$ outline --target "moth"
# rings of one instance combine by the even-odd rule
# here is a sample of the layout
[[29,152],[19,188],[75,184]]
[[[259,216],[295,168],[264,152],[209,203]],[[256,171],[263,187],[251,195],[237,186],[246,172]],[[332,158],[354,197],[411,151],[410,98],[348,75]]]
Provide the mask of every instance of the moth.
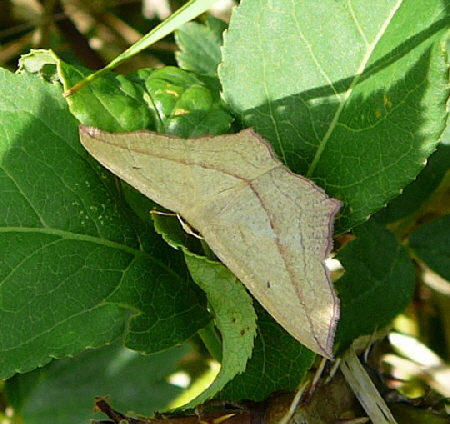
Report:
[[111,171],[157,203],[181,216],[190,226],[198,231],[217,256],[238,278],[280,325],[305,346],[324,357],[331,358],[335,329],[339,314],[339,301],[330,279],[329,272],[324,262],[331,250],[334,218],[341,205],[340,201],[328,197],[324,191],[310,180],[293,173],[277,159],[269,144],[251,129],[244,130],[236,134],[186,139],[144,131],[125,133],[109,133],[92,127],[80,126],[81,142],[94,158]]

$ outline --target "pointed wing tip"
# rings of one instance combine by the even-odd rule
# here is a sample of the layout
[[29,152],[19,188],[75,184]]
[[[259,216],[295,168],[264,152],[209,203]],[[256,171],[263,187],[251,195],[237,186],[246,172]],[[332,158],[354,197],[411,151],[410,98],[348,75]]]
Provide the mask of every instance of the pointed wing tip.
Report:
[[[339,299],[333,289],[333,303],[327,322],[326,328],[319,326],[323,330],[321,331],[316,328],[312,330],[313,339],[309,341],[313,346],[306,346],[317,354],[330,360],[334,360],[334,344],[337,326],[340,316]],[[332,282],[327,278],[330,284]]]
[[309,346],[306,346],[310,349],[315,353],[329,360],[333,360],[335,359],[333,349],[334,331],[332,335],[330,332],[328,339],[325,342],[325,344],[321,343],[316,339],[314,348]]
[[337,324],[339,319],[339,309],[338,305],[334,305],[336,306],[335,310],[335,314],[334,314],[326,342],[326,343],[325,347],[321,346],[322,352],[322,356],[330,360],[334,360],[334,354],[333,349],[334,345],[334,341],[336,333]]
[[95,134],[98,130],[95,128],[91,126],[85,125],[80,125],[79,128],[80,135],[84,135],[89,137],[92,138],[96,135]]
[[328,349],[326,350],[328,351],[323,351],[319,354],[325,358],[331,361],[333,361],[335,359],[332,351]]
[[315,349],[311,349],[316,353],[329,360],[334,360],[334,354],[333,350],[334,344],[334,339],[337,321],[333,316],[333,323],[329,330],[329,331],[325,340],[320,340],[315,337],[315,343],[316,341]]
[[305,346],[316,354],[321,356],[327,359],[332,361],[336,358],[334,358],[333,348],[333,344],[329,345],[324,345],[320,343],[319,344],[317,340],[316,341],[313,346],[311,345],[305,345]]
[[333,206],[334,204],[335,212],[336,214],[339,210],[344,204],[341,200],[334,198],[330,197],[330,201],[331,199]]
[[[330,197],[324,192],[327,197],[327,201],[329,214],[330,224],[330,230],[334,230],[334,224],[336,217],[339,213],[339,212],[344,205],[342,201],[332,197]],[[332,236],[333,232],[333,231],[329,232]]]

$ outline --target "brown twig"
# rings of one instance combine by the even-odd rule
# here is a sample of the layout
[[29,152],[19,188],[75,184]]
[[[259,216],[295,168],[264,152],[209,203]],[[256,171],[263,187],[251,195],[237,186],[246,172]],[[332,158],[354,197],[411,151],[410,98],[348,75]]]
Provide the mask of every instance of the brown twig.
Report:
[[[116,424],[226,424],[251,424],[262,423],[263,421],[259,415],[260,411],[247,408],[237,408],[213,410],[199,414],[184,413],[176,414],[155,414],[155,418],[137,418],[128,416],[113,409],[104,398],[95,398],[95,412],[102,412]],[[103,421],[96,421],[92,424],[101,424]]]

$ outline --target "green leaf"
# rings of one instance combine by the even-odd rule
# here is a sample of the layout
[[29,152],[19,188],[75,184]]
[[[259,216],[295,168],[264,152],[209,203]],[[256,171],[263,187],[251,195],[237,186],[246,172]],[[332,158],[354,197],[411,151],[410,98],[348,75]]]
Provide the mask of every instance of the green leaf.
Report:
[[329,195],[344,201],[345,205],[336,230],[343,231],[364,221],[371,214],[380,209],[416,176],[435,147],[444,128],[447,113],[445,107],[448,96],[448,68],[445,44],[448,33],[448,7],[440,0],[421,1],[359,0],[348,2],[325,0],[313,5],[301,0],[278,2],[270,0],[244,0],[234,12],[224,40],[223,63],[219,69],[225,100],[233,107],[245,126],[251,126],[273,144],[279,156],[292,170],[315,180]]
[[222,336],[222,358],[220,371],[213,383],[197,397],[182,408],[191,408],[215,396],[233,378],[244,371],[248,360],[252,354],[254,340],[256,333],[256,315],[252,303],[252,299],[238,279],[221,263],[210,261],[205,258],[194,255],[186,251],[186,262],[194,280],[207,294],[209,306],[215,318],[215,323]]
[[127,60],[129,58],[135,55],[161,39],[192,19],[203,13],[218,0],[190,0],[171,15],[164,21],[135,43],[123,53],[116,58],[104,68],[86,77],[69,90],[64,94],[69,95],[91,83],[108,72]]
[[441,218],[424,225],[418,229],[410,236],[409,245],[416,255],[429,267],[445,279],[450,281],[450,213]]
[[430,199],[435,191],[443,180],[450,167],[450,145],[441,143],[436,150],[430,157],[426,165],[415,180],[409,184],[401,194],[390,202],[385,209],[381,210],[376,216],[378,221],[387,224],[406,217],[415,213]]
[[[144,69],[127,77],[111,73],[107,74],[84,89],[67,98],[71,113],[83,124],[95,126],[109,131],[120,132],[142,129],[154,129],[155,125],[152,114],[148,107],[144,85],[145,80],[154,70]],[[66,90],[82,78],[88,75],[92,72],[80,66],[74,66],[66,63],[57,57],[51,50],[33,50],[28,54],[22,56],[20,60],[19,72],[38,73],[41,77],[46,68],[53,65],[55,70],[52,80],[59,80]]]
[[[145,68],[127,76],[117,75],[110,73],[90,84],[85,88],[66,98],[71,112],[82,124],[89,125],[112,132],[126,132],[143,129],[155,130],[160,133],[176,135],[186,138],[227,133],[233,120],[232,116],[225,110],[220,97],[220,85],[216,77],[198,76],[193,73],[174,67],[167,67],[157,70]],[[21,57],[20,72],[37,73],[46,79],[59,80],[66,90],[82,77],[90,73],[88,69],[73,66],[62,61],[53,52],[46,50],[36,50]],[[49,78],[42,74],[47,66],[53,66],[55,74],[48,70]]]
[[406,250],[397,241],[394,235],[379,224],[372,218],[364,224],[357,227],[354,231],[356,239],[348,244],[337,256],[345,269],[345,274],[335,283],[341,302],[341,316],[338,325],[335,342],[340,352],[348,348],[355,339],[362,335],[370,335],[386,326],[400,313],[404,310],[410,301],[414,290],[414,272],[412,262]]
[[215,319],[215,324],[221,335],[222,344],[221,363],[221,369],[213,383],[202,393],[182,408],[185,409],[191,408],[213,397],[230,381],[238,374],[244,372],[247,362],[252,354],[254,340],[256,333],[256,316],[251,297],[237,278],[222,264],[192,253],[187,247],[189,242],[179,223],[171,217],[157,214],[153,216],[155,223],[155,227],[163,236],[166,241],[176,248],[182,249],[185,255],[185,259],[193,279],[206,294],[209,307]]
[[206,135],[214,135],[227,133],[233,120],[232,116],[224,109],[220,96],[220,86],[216,78],[202,76],[174,67],[166,67],[154,72],[144,83],[149,96],[149,106],[153,113],[157,132],[167,134],[175,135],[186,138],[191,137],[198,137]]
[[182,390],[168,383],[166,378],[175,371],[176,363],[191,350],[186,345],[169,350],[163,353],[145,356],[126,349],[116,343],[99,349],[86,351],[74,358],[67,358],[53,362],[42,368],[23,375],[17,375],[6,381],[6,393],[16,413],[26,424],[58,423],[71,424],[88,423],[90,419],[100,419],[100,415],[92,412],[95,397],[107,395],[118,409],[138,411],[143,414],[153,414],[154,411],[164,409]]
[[6,378],[17,372],[26,372],[48,363],[51,359],[79,353],[88,347],[102,346],[122,335],[130,348],[148,352],[161,351],[184,341],[205,325],[210,319],[197,295],[181,256],[167,246],[149,225],[145,225],[120,201],[115,184],[109,173],[92,160],[79,143],[77,122],[70,113],[59,86],[50,84],[32,75],[16,75],[0,70],[0,86],[3,94],[0,100],[0,124],[2,131],[0,138],[0,211],[0,249],[2,260],[0,268],[0,320],[2,327],[0,334],[0,377]]
[[223,41],[223,33],[227,26],[225,22],[209,15],[205,25],[193,22],[185,24],[175,32],[175,39],[180,51],[176,53],[177,62],[180,67],[189,70],[202,74],[206,74],[217,75],[217,69],[221,61],[221,53],[220,48]]
[[258,334],[252,356],[247,365],[246,372],[237,376],[218,394],[217,399],[249,399],[257,401],[262,401],[274,392],[281,390],[296,390],[305,377],[307,372],[313,365],[316,355],[288,334],[282,327],[278,325],[268,313],[255,301],[254,305],[258,318]]

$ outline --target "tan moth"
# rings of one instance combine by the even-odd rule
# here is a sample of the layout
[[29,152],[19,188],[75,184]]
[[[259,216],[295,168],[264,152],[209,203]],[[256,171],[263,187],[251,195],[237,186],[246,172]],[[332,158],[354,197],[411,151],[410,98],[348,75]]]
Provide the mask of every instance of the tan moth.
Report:
[[342,204],[329,196],[311,181],[290,171],[275,156],[269,144],[263,140],[252,130],[245,130],[237,134],[185,139],[144,131],[116,134],[89,127],[81,126],[80,131],[81,143],[100,163],[157,203],[179,214],[190,226],[198,231],[218,257],[239,279],[272,316],[294,337],[313,351],[330,359],[336,325],[339,315],[339,302],[324,262],[331,250],[334,217]]

